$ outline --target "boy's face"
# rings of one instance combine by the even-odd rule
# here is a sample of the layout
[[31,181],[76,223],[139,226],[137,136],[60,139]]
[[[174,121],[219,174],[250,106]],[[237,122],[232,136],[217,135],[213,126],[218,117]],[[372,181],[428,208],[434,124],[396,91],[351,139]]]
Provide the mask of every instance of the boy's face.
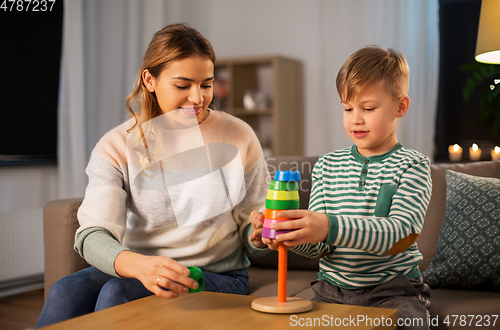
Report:
[[344,127],[348,135],[355,143],[360,154],[365,157],[384,154],[392,149],[398,142],[396,135],[396,130],[398,119],[404,116],[408,110],[410,104],[410,100],[408,96],[403,96],[397,99],[391,94],[387,92],[383,80],[360,91],[353,100],[347,102],[343,101],[344,113],[343,119]]

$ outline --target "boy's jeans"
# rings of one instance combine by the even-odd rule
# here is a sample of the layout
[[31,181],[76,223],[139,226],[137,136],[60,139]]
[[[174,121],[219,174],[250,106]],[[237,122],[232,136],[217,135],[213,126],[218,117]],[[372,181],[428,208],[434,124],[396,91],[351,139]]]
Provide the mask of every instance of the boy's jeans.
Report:
[[430,289],[428,285],[424,283],[422,277],[414,279],[409,279],[403,275],[388,282],[378,285],[370,287],[357,289],[343,289],[333,285],[324,280],[313,283],[312,288],[315,294],[312,301],[363,306],[398,309],[398,320],[401,324],[397,329],[429,329],[428,322],[428,309],[430,305]]
[[[139,280],[127,278],[117,278],[106,274],[94,267],[90,267],[68,276],[55,283],[50,290],[47,299],[37,323],[36,328],[42,327],[96,311],[111,307],[152,295]],[[217,274],[204,271],[204,291],[240,294],[247,295],[249,284],[246,268]]]

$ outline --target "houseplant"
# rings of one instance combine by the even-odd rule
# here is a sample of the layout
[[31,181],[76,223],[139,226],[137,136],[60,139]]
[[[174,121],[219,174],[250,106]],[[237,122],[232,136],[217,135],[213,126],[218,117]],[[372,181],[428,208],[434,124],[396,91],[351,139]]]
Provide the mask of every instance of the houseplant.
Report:
[[475,118],[477,123],[483,123],[487,121],[491,121],[491,128],[494,135],[497,136],[500,130],[500,65],[488,64],[480,63],[475,61],[473,62],[464,64],[460,68],[460,72],[469,72],[470,74],[465,83],[462,89],[462,95],[465,102],[469,101],[476,91],[480,93],[479,115]]

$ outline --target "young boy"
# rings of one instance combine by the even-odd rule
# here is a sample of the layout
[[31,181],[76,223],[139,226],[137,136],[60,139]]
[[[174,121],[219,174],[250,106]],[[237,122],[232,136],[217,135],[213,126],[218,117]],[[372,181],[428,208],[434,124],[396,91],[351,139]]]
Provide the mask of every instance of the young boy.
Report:
[[[313,186],[308,210],[282,211],[279,216],[299,219],[285,222],[274,225],[276,230],[297,229],[289,233],[280,235],[273,241],[263,238],[262,242],[274,250],[280,242],[297,253],[314,258],[321,257],[318,282],[313,283],[314,301],[398,309],[398,318],[419,319],[423,329],[427,327],[427,312],[430,294],[428,285],[424,284],[419,269],[422,256],[418,249],[416,242],[422,227],[431,192],[430,161],[426,156],[402,146],[397,140],[396,131],[398,120],[406,114],[410,105],[409,90],[409,68],[404,56],[394,51],[371,46],[357,51],[344,63],[337,76],[337,88],[344,110],[344,127],[348,135],[355,143],[352,147],[321,155],[312,172]],[[261,228],[262,216],[252,213],[252,221],[257,236]],[[412,329],[419,328],[412,323]]]

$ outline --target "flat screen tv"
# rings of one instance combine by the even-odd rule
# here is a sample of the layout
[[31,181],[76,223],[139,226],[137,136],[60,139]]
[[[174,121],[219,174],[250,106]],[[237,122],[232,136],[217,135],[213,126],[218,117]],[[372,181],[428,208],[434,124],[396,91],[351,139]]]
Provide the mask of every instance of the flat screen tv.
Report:
[[[63,9],[63,0],[38,2],[30,1],[5,1],[0,10],[0,122],[0,166],[11,166],[57,164],[57,114],[60,68],[62,39]],[[43,3],[48,5],[44,7],[39,6]],[[36,3],[40,5],[35,8]]]

